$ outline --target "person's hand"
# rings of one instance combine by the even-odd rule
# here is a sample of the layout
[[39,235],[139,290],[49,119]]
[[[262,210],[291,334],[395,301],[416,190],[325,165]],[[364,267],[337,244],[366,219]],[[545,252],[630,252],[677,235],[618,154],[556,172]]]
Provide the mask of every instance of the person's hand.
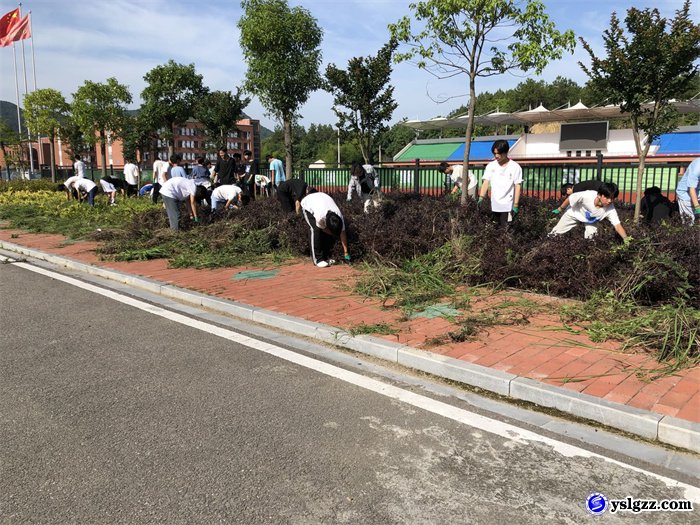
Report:
[[347,197],[347,202],[349,202],[353,199],[351,197]]
[[200,222],[199,221],[199,218],[197,217],[193,217],[193,221],[196,223]]
[[480,196],[477,201],[477,207],[481,207],[479,206],[483,203],[484,199],[485,198]]
[[694,215],[700,217],[700,207],[696,207],[695,209],[694,207]]
[[624,244],[628,244],[632,242],[634,239],[633,237],[628,235],[623,240]]
[[517,206],[513,206],[513,207],[512,211],[514,215],[517,215],[519,211],[519,207]]
[[561,211],[559,208],[555,208],[557,209],[552,210],[552,214],[557,215],[558,215],[562,212]]
[[344,261],[348,262],[352,259],[351,258],[350,254],[345,254],[343,258],[344,258]]

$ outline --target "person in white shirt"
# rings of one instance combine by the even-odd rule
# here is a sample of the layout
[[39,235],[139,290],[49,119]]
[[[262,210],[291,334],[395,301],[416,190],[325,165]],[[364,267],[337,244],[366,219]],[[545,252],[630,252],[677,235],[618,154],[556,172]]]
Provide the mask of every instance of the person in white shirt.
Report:
[[223,202],[224,204],[224,209],[228,209],[230,206],[239,207],[245,203],[244,200],[243,190],[239,186],[231,184],[233,185],[221,185],[214,189],[211,196],[211,210],[213,214]]
[[305,218],[311,230],[311,254],[312,260],[317,267],[327,267],[335,262],[330,257],[337,238],[340,238],[344,254],[344,260],[350,261],[344,220],[341,211],[330,196],[322,192],[315,192],[308,195],[301,200],[301,207]]
[[519,164],[508,158],[509,145],[506,140],[496,140],[491,148],[495,158],[485,168],[483,177],[484,181],[479,192],[478,205],[482,203],[490,188],[492,219],[495,223],[502,227],[506,226],[518,212],[522,180],[522,170]]
[[94,199],[97,192],[97,186],[92,180],[82,177],[77,177],[72,183],[69,189],[72,188],[76,191],[78,200],[82,203],[83,197],[81,192],[85,192],[87,196],[88,203],[90,206],[94,206]]
[[140,174],[138,166],[129,159],[128,158],[123,170],[125,180],[127,184],[127,196],[137,195],[138,194],[140,179]]
[[558,215],[565,211],[556,225],[551,231],[549,235],[556,235],[565,233],[580,224],[585,224],[584,238],[590,239],[597,233],[598,223],[605,218],[611,223],[616,231],[625,240],[627,235],[621,223],[613,203],[618,188],[613,183],[603,183],[597,191],[591,190],[574,193],[567,197],[560,207],[551,212]]
[[161,186],[168,180],[169,164],[168,162],[160,159],[156,159],[153,164],[153,185],[151,198],[154,204],[157,202]]
[[86,177],[85,176],[85,167],[86,169],[85,163],[81,160],[80,156],[76,155],[74,158],[75,162],[74,163],[74,172],[75,176],[82,178]]
[[109,196],[109,204],[112,206],[116,205],[116,196],[117,190],[114,184],[109,180],[105,178],[101,178],[100,181],[101,188],[104,193]]
[[74,175],[65,180],[63,183],[58,185],[57,190],[63,190],[66,194],[67,200],[74,198],[78,201],[78,195],[77,191],[73,187],[73,183],[81,177]]
[[[463,164],[450,165],[446,162],[442,162],[438,167],[438,171],[444,174],[449,179],[445,181],[446,190],[454,194],[462,190],[463,182]],[[476,177],[470,169],[468,175],[468,182],[467,193],[470,197],[475,198],[478,182]],[[450,185],[453,187],[449,190]]]
[[170,228],[177,231],[179,227],[180,212],[179,207],[180,202],[185,202],[188,211],[191,219],[195,222],[199,222],[198,211],[198,203],[206,197],[207,191],[205,187],[200,185],[196,185],[193,180],[181,177],[167,179],[160,189],[160,194],[163,199],[169,221]]

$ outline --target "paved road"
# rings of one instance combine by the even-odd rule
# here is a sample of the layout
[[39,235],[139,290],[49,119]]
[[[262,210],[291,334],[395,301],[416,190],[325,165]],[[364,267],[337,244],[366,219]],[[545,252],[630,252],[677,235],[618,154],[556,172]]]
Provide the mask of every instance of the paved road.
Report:
[[[588,494],[600,491],[610,498],[681,499],[698,493],[671,484],[659,477],[593,456],[564,453],[550,442],[526,441],[512,432],[514,440],[430,411],[229,340],[6,263],[0,271],[0,523],[340,523],[363,524],[475,523],[480,524],[583,523],[593,519],[584,508]],[[638,523],[697,523],[698,510],[684,513],[643,513],[634,517]],[[605,516],[612,523],[632,518],[628,512]]]

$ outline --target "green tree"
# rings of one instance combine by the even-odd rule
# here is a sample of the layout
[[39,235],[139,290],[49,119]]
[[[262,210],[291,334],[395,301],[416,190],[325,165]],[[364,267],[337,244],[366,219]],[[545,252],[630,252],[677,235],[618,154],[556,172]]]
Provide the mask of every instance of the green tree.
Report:
[[207,94],[200,100],[195,109],[195,116],[203,125],[205,133],[217,150],[226,145],[226,138],[229,133],[237,130],[237,121],[242,117],[243,109],[250,103],[250,98],[241,98],[240,90],[237,90],[235,95],[228,91],[214,91]]
[[136,162],[139,158],[143,161],[146,157],[145,153],[151,151],[157,136],[150,122],[143,115],[140,114],[136,115],[126,115],[124,119],[121,135],[123,142],[123,154],[125,159]]
[[141,108],[141,113],[146,122],[150,123],[154,130],[158,130],[161,139],[168,142],[168,156],[172,155],[174,151],[173,138],[174,128],[185,123],[187,119],[194,116],[197,103],[208,91],[203,85],[203,76],[196,73],[194,64],[185,65],[179,64],[171,59],[166,64],[155,67],[143,76],[147,84],[141,94],[143,104]]
[[293,155],[292,125],[298,114],[300,108],[308,99],[311,93],[323,86],[320,72],[322,31],[314,17],[303,7],[290,8],[286,0],[244,0],[240,3],[245,12],[238,23],[241,47],[248,67],[245,84],[246,90],[257,96],[269,113],[280,121],[283,125],[287,178],[292,177]]
[[349,60],[347,70],[341,70],[332,63],[327,66],[326,75],[328,90],[335,96],[333,109],[338,119],[339,128],[355,136],[365,163],[372,163],[373,144],[377,136],[387,129],[386,122],[390,120],[393,113],[398,105],[393,98],[394,86],[388,85],[392,69],[392,56],[398,44],[393,39],[380,49],[376,56],[362,57],[355,57]]
[[[468,75],[469,95],[469,113],[465,134],[464,173],[469,169],[469,157],[475,111],[476,97],[476,78],[502,74],[509,70],[534,71],[539,74],[551,60],[561,58],[565,51],[573,51],[575,44],[573,32],[560,33],[545,12],[543,3],[539,0],[427,0],[409,4],[413,17],[421,27],[416,33],[412,33],[411,18],[407,16],[389,26],[392,36],[399,41],[408,44],[408,51],[395,55],[398,61],[417,59],[418,67],[426,70],[438,78],[448,78],[460,74]],[[466,192],[462,193],[462,203],[466,203]]]
[[87,80],[76,92],[73,96],[72,110],[73,118],[84,134],[89,144],[99,143],[100,148],[102,177],[106,176],[106,167],[107,157],[106,152],[107,142],[119,136],[122,127],[126,109],[126,105],[132,103],[132,97],[127,86],[121,84],[114,78],[110,78],[104,83],[98,83]]
[[0,150],[2,151],[6,169],[8,182],[10,179],[10,165],[13,164],[13,153],[21,147],[22,141],[21,135],[10,127],[4,120],[0,120]]
[[24,99],[26,124],[31,133],[45,135],[49,138],[50,164],[52,181],[56,182],[55,149],[55,142],[60,129],[68,114],[69,106],[62,94],[57,90],[50,88],[36,90],[26,95]]
[[63,143],[67,145],[68,152],[71,158],[73,158],[77,155],[84,155],[90,148],[83,132],[72,117],[71,115],[63,123],[59,131],[59,135]]
[[661,16],[657,8],[647,9],[628,8],[625,20],[627,35],[614,11],[611,16],[610,27],[602,33],[607,57],[599,59],[585,40],[580,41],[592,60],[590,66],[579,63],[598,91],[607,97],[609,103],[620,104],[621,111],[630,114],[634,139],[639,161],[636,186],[635,220],[639,220],[646,158],[653,140],[659,136],[676,128],[679,120],[677,113],[669,101],[682,94],[693,82],[698,73],[698,66],[694,63],[700,56],[700,25],[694,24],[689,16],[691,1],[686,0],[670,22]]
[[382,144],[383,155],[393,157],[401,151],[405,146],[416,138],[416,134],[414,130],[404,126],[399,122],[391,127],[387,132],[382,135],[380,143]]

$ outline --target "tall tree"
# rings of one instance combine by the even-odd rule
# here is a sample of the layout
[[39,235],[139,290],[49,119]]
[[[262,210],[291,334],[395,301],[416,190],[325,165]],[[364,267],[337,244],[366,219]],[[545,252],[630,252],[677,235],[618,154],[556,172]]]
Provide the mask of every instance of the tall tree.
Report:
[[[22,139],[20,133],[11,128],[4,120],[0,120],[0,150],[2,151],[5,162],[5,166],[7,174],[7,180],[10,181],[10,165],[14,163],[14,153],[19,150],[21,151]],[[0,180],[2,177],[0,174]]]
[[25,111],[25,122],[31,133],[45,135],[49,138],[50,164],[52,181],[56,182],[55,149],[55,141],[61,127],[68,114],[69,106],[62,94],[56,90],[51,88],[37,89],[24,97]]
[[627,35],[614,11],[611,16],[610,27],[604,31],[603,38],[607,57],[598,58],[588,43],[581,38],[582,45],[591,57],[591,66],[579,63],[590,78],[596,90],[606,96],[610,103],[620,104],[621,111],[630,114],[634,139],[639,161],[636,186],[635,220],[639,220],[646,158],[653,140],[662,134],[674,130],[678,123],[678,115],[669,101],[683,93],[698,76],[698,66],[694,63],[700,56],[700,25],[694,24],[689,15],[691,2],[686,0],[671,22],[660,16],[658,9],[628,9],[625,21]]
[[248,66],[245,84],[246,90],[257,96],[268,112],[283,124],[287,179],[292,177],[293,156],[292,125],[299,112],[300,107],[307,101],[311,93],[322,86],[322,78],[320,74],[322,31],[314,17],[303,7],[290,8],[286,0],[244,0],[240,3],[245,12],[238,23],[241,47]]
[[114,78],[110,78],[104,83],[98,83],[87,80],[76,92],[73,96],[72,111],[73,117],[90,144],[100,143],[101,167],[102,177],[106,176],[106,166],[107,160],[106,149],[108,141],[117,137],[122,127],[126,106],[132,102],[132,97],[127,86],[121,84]]
[[205,133],[216,150],[225,146],[227,137],[229,133],[237,130],[237,121],[243,116],[243,109],[250,103],[250,98],[241,98],[240,89],[234,95],[229,91],[213,91],[204,96],[197,105],[195,111],[195,117],[202,123]]
[[378,136],[388,128],[385,123],[390,120],[393,113],[398,105],[393,98],[394,87],[389,84],[392,68],[392,56],[397,46],[397,42],[393,39],[379,50],[376,56],[362,57],[355,57],[349,60],[347,70],[341,70],[331,63],[327,66],[326,75],[328,89],[335,96],[333,109],[338,119],[338,124],[341,129],[355,136],[365,163],[372,163],[373,143]]
[[151,123],[141,114],[136,115],[126,115],[124,121],[121,134],[123,141],[123,150],[124,158],[135,162],[140,159],[141,161],[145,160],[146,152],[151,151],[153,144],[157,137]]
[[[438,78],[448,78],[465,73],[469,80],[469,112],[465,134],[464,171],[468,173],[476,94],[476,78],[502,74],[509,70],[534,71],[539,74],[551,60],[561,58],[565,51],[573,51],[575,44],[573,32],[560,33],[545,12],[543,3],[539,0],[428,0],[409,4],[413,17],[405,16],[395,24],[389,26],[392,36],[400,42],[406,43],[409,49],[396,55],[398,61],[417,59],[418,67],[426,70]],[[418,22],[420,29],[412,33],[412,17]],[[462,192],[462,203],[466,203],[466,192]]]
[[90,149],[88,143],[82,130],[70,115],[63,123],[59,131],[59,135],[62,142],[68,146],[68,151],[72,159],[77,155],[82,155]]
[[203,85],[203,76],[196,73],[194,64],[185,65],[177,63],[171,59],[166,64],[154,67],[143,78],[148,84],[141,94],[143,102],[141,110],[144,119],[159,131],[161,139],[168,142],[168,156],[172,155],[174,151],[173,138],[174,128],[185,123],[187,119],[194,116],[197,103],[208,91]]

